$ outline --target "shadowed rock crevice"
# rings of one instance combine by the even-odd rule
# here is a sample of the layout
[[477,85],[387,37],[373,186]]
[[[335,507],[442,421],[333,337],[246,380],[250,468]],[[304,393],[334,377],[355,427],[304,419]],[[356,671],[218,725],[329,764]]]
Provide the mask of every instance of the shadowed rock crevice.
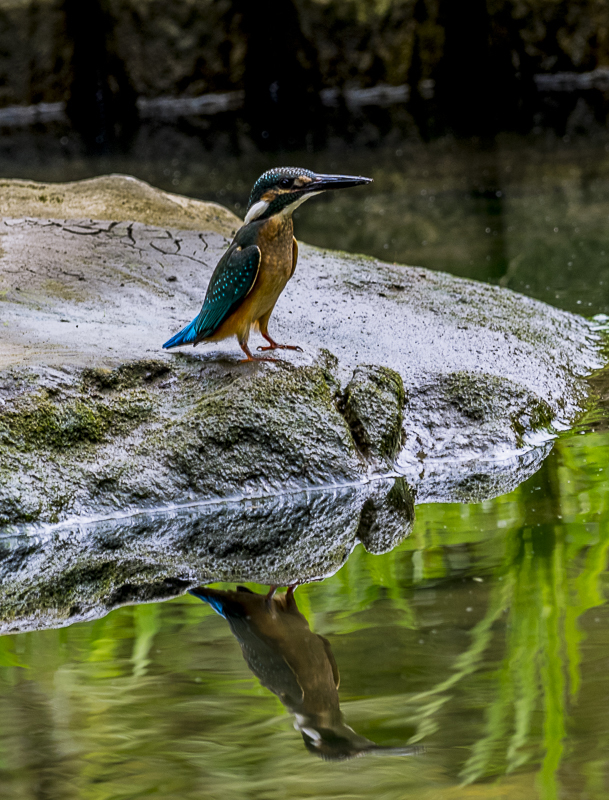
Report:
[[395,370],[377,366],[363,365],[356,368],[341,400],[341,409],[350,427],[354,440],[364,455],[392,464],[398,453],[402,442],[402,425],[405,396],[402,378]]

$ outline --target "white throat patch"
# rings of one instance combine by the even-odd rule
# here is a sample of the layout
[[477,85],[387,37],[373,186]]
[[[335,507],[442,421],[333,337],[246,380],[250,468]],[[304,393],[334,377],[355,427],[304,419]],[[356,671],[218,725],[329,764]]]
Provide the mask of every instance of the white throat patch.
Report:
[[[268,202],[264,200],[260,200],[252,206],[245,217],[244,224],[248,224],[253,221],[261,217],[267,210],[269,206]],[[298,200],[291,203],[282,210],[277,216],[288,216],[292,214],[295,209],[308,199],[321,193],[322,192],[313,192],[302,195]]]
[[284,209],[280,213],[281,216],[291,215],[295,209],[299,207],[303,203],[307,200],[321,193],[322,192],[312,192],[303,195],[296,201],[290,204]]

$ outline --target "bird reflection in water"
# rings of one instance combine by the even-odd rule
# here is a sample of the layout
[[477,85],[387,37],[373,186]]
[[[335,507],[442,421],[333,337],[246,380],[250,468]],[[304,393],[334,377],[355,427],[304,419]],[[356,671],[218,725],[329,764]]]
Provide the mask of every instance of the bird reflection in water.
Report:
[[265,595],[255,593],[240,585],[234,592],[201,587],[191,590],[192,594],[209,604],[216,612],[227,620],[234,635],[238,641],[249,668],[263,685],[278,696],[283,705],[295,716],[295,726],[302,734],[305,745],[309,751],[327,760],[343,760],[367,754],[388,755],[414,755],[423,751],[421,747],[387,747],[378,745],[357,733],[344,722],[339,703],[339,671],[328,640],[310,630],[307,620],[298,610],[292,586],[285,594],[277,595],[272,591]]

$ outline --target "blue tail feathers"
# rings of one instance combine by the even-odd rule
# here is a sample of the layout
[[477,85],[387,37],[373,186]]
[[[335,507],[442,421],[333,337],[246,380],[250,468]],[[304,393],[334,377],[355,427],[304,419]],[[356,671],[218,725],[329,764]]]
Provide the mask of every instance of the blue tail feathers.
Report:
[[214,611],[222,617],[226,618],[223,599],[215,596],[211,593],[206,592],[204,587],[199,587],[198,589],[190,590],[188,593],[200,599],[209,604]]
[[163,349],[167,349],[178,346],[188,344],[194,344],[197,338],[197,333],[195,324],[196,322],[196,318],[162,345]]

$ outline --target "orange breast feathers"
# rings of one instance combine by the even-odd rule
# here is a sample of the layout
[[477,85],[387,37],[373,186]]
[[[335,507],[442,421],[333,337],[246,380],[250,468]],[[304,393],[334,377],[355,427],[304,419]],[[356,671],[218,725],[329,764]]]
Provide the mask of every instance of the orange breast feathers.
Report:
[[294,247],[293,226],[291,218],[282,220],[273,217],[261,228],[258,242],[261,252],[261,260],[260,267],[256,281],[245,302],[251,299],[254,321],[272,309],[290,277],[293,273],[294,265]]
[[260,229],[257,244],[261,251],[261,263],[255,283],[244,301],[217,331],[211,340],[219,340],[235,334],[240,341],[246,341],[251,327],[259,327],[259,320],[264,319],[264,331],[269,317],[280,295],[294,272],[299,248],[293,235],[293,226],[291,218],[284,219],[273,217]]

